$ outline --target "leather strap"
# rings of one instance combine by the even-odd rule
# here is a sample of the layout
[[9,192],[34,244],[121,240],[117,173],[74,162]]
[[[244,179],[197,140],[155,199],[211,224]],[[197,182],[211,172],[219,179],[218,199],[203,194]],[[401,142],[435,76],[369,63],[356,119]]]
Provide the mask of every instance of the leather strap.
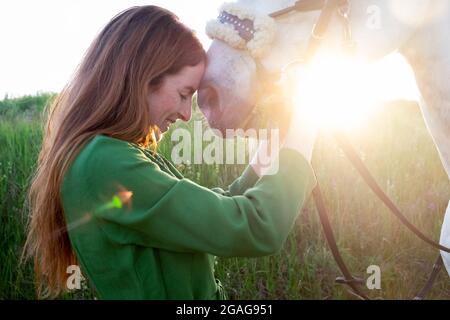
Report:
[[377,196],[404,225],[418,237],[430,245],[440,250],[450,253],[450,248],[444,246],[434,241],[421,232],[420,230],[411,223],[401,211],[392,201],[381,188],[371,174],[361,159],[357,154],[344,134],[340,133],[336,133],[335,138],[347,157],[359,173],[366,183]]
[[316,186],[312,192],[326,239],[333,256],[336,262],[344,277],[335,279],[337,282],[348,285],[358,297],[365,300],[369,300],[368,296],[367,296],[360,290],[359,285],[361,285],[365,282],[361,279],[353,277],[350,272],[342,258],[338,249],[334,235],[328,216],[328,211],[325,205],[320,187],[318,181]]
[[[450,253],[450,249],[430,239],[419,230],[405,217],[394,203],[388,197],[377,183],[344,134],[336,132],[334,136],[341,149],[371,189],[401,222],[420,239],[438,249]],[[312,192],[316,205],[327,242],[337,264],[343,275],[343,277],[336,278],[336,282],[348,285],[352,290],[355,295],[362,299],[368,300],[370,298],[362,292],[359,286],[364,284],[363,280],[352,275],[342,258],[340,254],[328,216],[328,211],[325,205],[319,184],[316,187]],[[443,265],[443,261],[440,253],[427,282],[421,291],[416,295],[415,300],[422,300],[427,295],[436,279]]]

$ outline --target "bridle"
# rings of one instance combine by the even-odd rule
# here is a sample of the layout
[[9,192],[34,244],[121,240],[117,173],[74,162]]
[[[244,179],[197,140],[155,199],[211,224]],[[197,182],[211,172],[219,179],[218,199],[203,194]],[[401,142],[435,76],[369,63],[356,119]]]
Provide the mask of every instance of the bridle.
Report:
[[[333,17],[337,13],[343,25],[343,43],[347,49],[352,50],[355,46],[352,37],[351,27],[349,18],[350,0],[299,0],[292,6],[270,13],[270,18],[277,18],[292,12],[321,11],[319,17],[312,30],[308,43],[305,56],[301,60],[306,63],[314,57],[324,38]],[[421,232],[417,227],[412,224],[380,187],[343,133],[336,132],[334,136],[339,146],[370,188],[378,197],[401,222],[405,226],[418,237],[433,247],[450,254],[450,249],[434,241]],[[330,222],[328,213],[319,184],[318,183],[312,192],[326,239],[335,260],[343,276],[335,279],[337,283],[348,285],[356,296],[367,301],[369,297],[360,289],[365,284],[363,280],[352,275],[340,254]],[[251,40],[255,32],[254,28],[250,20],[239,19],[237,16],[222,12],[218,19],[223,23],[227,22],[233,25],[241,37],[247,41]],[[424,299],[426,295],[431,289],[436,278],[443,265],[442,257],[440,253],[426,284],[414,298],[418,300]],[[264,68],[256,60],[258,68],[264,73]]]
[[312,29],[305,54],[303,58],[304,61],[308,61],[313,58],[325,37],[327,31],[334,14],[337,12],[343,26],[343,45],[348,50],[354,49],[355,43],[353,42],[351,28],[349,17],[350,9],[350,0],[299,0],[294,5],[284,9],[270,13],[269,16],[273,18],[277,18],[294,11],[299,12],[304,12],[321,10],[320,16]]

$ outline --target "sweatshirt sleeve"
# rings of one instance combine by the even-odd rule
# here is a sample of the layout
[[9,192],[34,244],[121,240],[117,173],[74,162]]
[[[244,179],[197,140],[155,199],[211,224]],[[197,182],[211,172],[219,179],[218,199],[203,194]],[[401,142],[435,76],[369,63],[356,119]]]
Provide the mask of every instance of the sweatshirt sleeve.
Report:
[[91,207],[97,222],[107,237],[120,244],[133,244],[158,248],[178,252],[204,252],[219,256],[260,256],[274,253],[280,249],[287,237],[297,216],[315,184],[315,178],[311,167],[301,154],[291,149],[281,149],[279,156],[279,168],[276,174],[258,178],[250,167],[245,170],[242,176],[231,185],[229,191],[218,192],[201,186],[187,179],[176,178],[162,171],[137,148],[124,144],[112,144],[96,147],[84,161],[82,175],[86,180],[91,200]]
[[[241,195],[249,188],[253,186],[259,178],[259,177],[249,164],[242,173],[241,176],[236,179],[230,184],[226,190],[222,189],[223,188],[217,187],[211,188],[211,190],[218,193],[222,195],[228,196]],[[162,159],[169,169],[176,177],[183,178],[183,176],[173,164],[165,158],[161,157]]]
[[259,177],[250,165],[248,165],[240,176],[229,185],[228,189],[225,190],[221,188],[217,187],[210,189],[213,191],[225,196],[229,196],[242,195],[245,191],[254,186],[257,181],[258,181]]

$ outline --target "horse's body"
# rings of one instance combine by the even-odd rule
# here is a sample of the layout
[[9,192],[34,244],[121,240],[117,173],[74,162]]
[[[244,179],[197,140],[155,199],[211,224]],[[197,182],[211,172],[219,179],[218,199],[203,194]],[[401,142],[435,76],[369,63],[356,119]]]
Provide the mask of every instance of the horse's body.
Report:
[[[395,51],[401,52],[413,69],[421,96],[420,107],[429,131],[436,145],[444,167],[450,178],[450,43],[449,39],[450,25],[450,3],[446,0],[354,0],[351,4],[350,20],[354,39],[357,44],[356,55],[371,60],[378,59]],[[258,80],[257,65],[252,57],[246,51],[233,49],[222,41],[214,40],[208,52],[209,62],[199,94],[199,103],[211,126],[224,132],[227,128],[239,128],[243,117],[249,115],[257,102],[261,85]],[[313,25],[318,17],[319,11],[303,13],[293,12],[277,20],[277,30],[272,49],[258,61],[269,71],[278,71],[290,62],[299,58],[304,52]],[[266,15],[272,12],[292,5],[295,1],[283,0],[240,0],[238,4],[257,14]],[[342,38],[342,25],[335,16],[328,29],[324,50],[332,51],[340,46]],[[442,229],[440,243],[450,248],[450,201]],[[450,254],[443,253],[444,263],[450,274]]]

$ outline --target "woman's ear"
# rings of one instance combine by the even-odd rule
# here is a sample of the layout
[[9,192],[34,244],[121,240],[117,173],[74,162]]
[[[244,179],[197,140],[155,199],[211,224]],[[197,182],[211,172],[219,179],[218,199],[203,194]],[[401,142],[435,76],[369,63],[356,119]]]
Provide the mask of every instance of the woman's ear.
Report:
[[148,86],[147,88],[149,93],[154,92],[158,90],[162,83],[162,76],[159,76],[153,79],[148,82]]
[[147,91],[149,94],[154,92],[158,89],[159,85],[155,84],[157,85],[151,83],[150,81],[147,86]]

